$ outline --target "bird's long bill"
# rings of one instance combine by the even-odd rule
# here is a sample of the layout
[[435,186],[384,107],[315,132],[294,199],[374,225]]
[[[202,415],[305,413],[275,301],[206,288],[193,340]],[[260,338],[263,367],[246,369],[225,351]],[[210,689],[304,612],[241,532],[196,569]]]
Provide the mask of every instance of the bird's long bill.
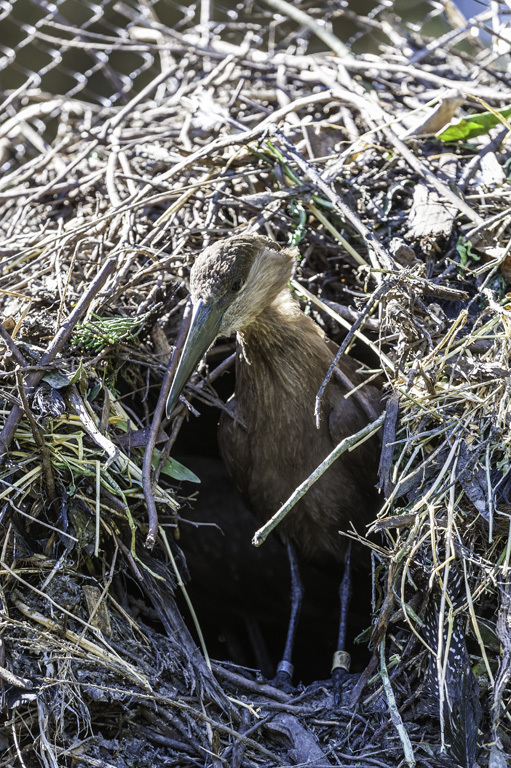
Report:
[[223,313],[217,306],[204,304],[200,299],[194,307],[191,323],[171,387],[166,406],[167,417],[171,414],[185,385],[196,366],[217,336]]

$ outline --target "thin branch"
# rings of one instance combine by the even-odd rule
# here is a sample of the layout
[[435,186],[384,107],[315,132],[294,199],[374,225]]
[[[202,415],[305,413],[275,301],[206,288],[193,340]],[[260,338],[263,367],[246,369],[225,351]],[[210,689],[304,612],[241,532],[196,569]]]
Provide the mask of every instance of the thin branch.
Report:
[[360,442],[367,439],[372,435],[378,431],[384,422],[385,416],[383,412],[378,418],[356,433],[342,440],[336,447],[302,484],[300,484],[289,498],[263,527],[257,530],[252,540],[252,544],[257,547],[263,543],[271,532],[287,515],[296,504],[333,463],[338,458],[346,451],[351,449]]
[[162,418],[163,418],[167,399],[180,356],[191,318],[191,302],[186,305],[175,347],[162,384],[158,400],[154,413],[143,462],[142,477],[143,489],[147,507],[148,519],[148,533],[146,538],[145,545],[148,549],[153,549],[158,531],[158,514],[154,497],[152,483],[152,458]]

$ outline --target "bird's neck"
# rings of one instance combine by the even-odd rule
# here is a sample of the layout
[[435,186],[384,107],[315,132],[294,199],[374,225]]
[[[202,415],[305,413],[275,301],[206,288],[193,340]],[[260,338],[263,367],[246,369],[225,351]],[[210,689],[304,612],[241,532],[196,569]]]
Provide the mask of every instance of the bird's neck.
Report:
[[236,371],[238,381],[241,386],[237,386],[237,401],[241,405],[239,392],[249,408],[251,402],[268,402],[272,399],[296,395],[304,390],[316,392],[321,384],[332,358],[321,331],[315,323],[301,311],[297,302],[292,299],[290,292],[286,289],[246,327],[238,333],[238,353]]

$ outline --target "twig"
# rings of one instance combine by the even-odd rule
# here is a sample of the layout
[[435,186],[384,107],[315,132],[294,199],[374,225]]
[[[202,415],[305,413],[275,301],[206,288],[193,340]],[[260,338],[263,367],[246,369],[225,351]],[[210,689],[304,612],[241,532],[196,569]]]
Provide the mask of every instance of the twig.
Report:
[[173,553],[168,541],[165,530],[160,526],[159,528],[160,536],[172,565],[176,579],[176,584],[182,593],[189,610],[199,640],[200,646],[207,666],[211,671],[212,667],[211,662],[202,630],[194,607],[182,578]]
[[383,489],[385,498],[388,498],[393,488],[391,481],[392,459],[394,452],[394,445],[399,409],[399,392],[393,392],[387,401],[386,406],[386,414],[383,433],[382,443],[382,447],[378,472],[379,478],[378,487]]
[[339,348],[327,372],[316,397],[315,406],[315,411],[316,425],[319,429],[321,406],[321,401],[326,388],[341,357],[348,347],[356,333],[363,324],[373,308],[380,298],[399,282],[399,280],[390,278],[383,281],[377,289],[373,293],[365,306],[352,326]]
[[[338,98],[342,100],[344,93],[343,89],[337,88],[335,92],[330,89],[324,92],[311,94],[297,99],[285,106],[274,111],[259,123],[256,127],[237,134],[230,134],[216,139],[205,146],[200,148],[181,161],[172,166],[169,170],[161,174],[157,179],[160,184],[174,177],[200,160],[210,156],[218,150],[233,146],[233,144],[243,146],[263,135],[269,128],[282,120],[289,114],[297,111],[302,108],[315,104],[327,102]],[[138,194],[135,207],[142,205],[147,206],[148,202],[147,196],[154,190],[152,184],[148,184]],[[128,206],[128,200],[123,205]],[[346,89],[346,94],[350,93]],[[130,204],[134,201],[129,200]]]
[[216,675],[223,678],[233,686],[244,689],[254,694],[258,694],[265,697],[268,697],[284,704],[289,704],[291,700],[290,695],[278,689],[271,685],[256,682],[225,668],[221,663],[212,661],[212,669]]
[[302,484],[300,484],[289,498],[263,527],[257,530],[252,540],[252,544],[257,547],[263,543],[274,528],[286,517],[289,512],[311,487],[324,473],[333,463],[336,459],[346,451],[351,449],[360,442],[369,438],[372,434],[376,433],[384,422],[385,414],[383,413],[378,418],[356,433],[342,440],[336,447]]
[[[161,454],[161,458],[159,464],[154,473],[154,481],[156,482],[159,476],[160,469],[164,461],[168,458],[180,430],[182,424],[188,412],[192,409],[191,402],[192,397],[188,397],[187,406],[182,403],[177,404],[170,417],[173,421],[173,426],[171,434]],[[192,389],[198,393],[204,390],[205,386],[218,378],[234,364],[236,357],[236,353],[234,352],[226,358],[213,370],[208,375],[206,379],[195,383],[195,376],[191,379]]]
[[293,5],[285,0],[263,0],[264,3],[274,10],[292,19],[310,30],[332,50],[335,55],[343,59],[350,59],[354,57],[351,52],[344,43],[325,26],[320,24],[314,19],[295,5]]
[[52,503],[56,500],[56,490],[50,452],[39,427],[30,408],[28,401],[20,368],[16,367],[15,373],[18,389],[23,407],[24,412],[29,422],[35,442],[41,454],[42,460],[42,466],[49,498]]
[[34,687],[34,683],[29,679],[22,678],[16,675],[3,666],[0,666],[0,679],[1,679],[11,686],[25,690],[32,690]]
[[68,392],[68,397],[71,404],[89,437],[100,447],[104,450],[108,457],[105,468],[108,468],[118,457],[121,451],[106,436],[102,434],[94,421],[78,391],[77,385],[70,385]]
[[383,638],[380,643],[380,673],[388,705],[391,718],[400,738],[403,748],[406,764],[412,768],[416,763],[412,745],[398,709],[389,677],[385,657],[385,642]]
[[[321,190],[343,217],[364,239],[369,248],[369,252],[373,266],[390,270],[396,269],[392,257],[381,244],[374,233],[370,230],[321,176],[310,163],[306,161],[280,129],[276,128],[272,131],[285,146],[288,154],[305,173],[317,188]],[[379,261],[375,261],[373,253],[378,256]]]
[[0,335],[4,341],[7,347],[18,364],[22,368],[26,367],[27,363],[23,355],[20,351],[10,335],[3,326],[0,321]]
[[[99,638],[109,650],[104,650],[100,646],[75,632],[68,629],[64,630],[59,623],[48,618],[38,611],[24,603],[19,598],[14,600],[15,605],[24,616],[40,624],[55,634],[56,641],[62,643],[67,641],[80,648],[88,657],[93,656],[106,666],[118,671],[146,690],[151,691],[151,686],[146,674],[138,672],[134,666],[117,654],[108,644],[104,638]],[[62,606],[56,605],[58,610],[64,610]],[[48,595],[43,595],[44,599],[48,599]]]
[[483,225],[485,220],[478,214],[444,182],[440,180],[436,174],[423,162],[417,157],[413,153],[388,125],[381,128],[384,134],[411,167],[431,185],[435,188],[438,193],[471,221],[478,225]]
[[[353,329],[354,323],[358,320],[364,320],[364,327],[368,326],[370,330],[374,330],[374,326],[368,325],[368,314],[371,308],[367,309],[367,306],[359,312],[351,314],[349,320],[344,317],[345,312],[342,314],[338,312],[333,303],[321,299],[307,289],[293,277],[290,282],[293,288],[298,294],[314,304],[322,311],[326,313],[340,325],[353,334],[379,357],[381,361],[385,363],[389,370],[393,372],[395,368],[394,364],[390,358],[378,348],[376,344],[357,329]],[[344,307],[345,311],[349,307]]]
[[186,306],[173,354],[163,380],[157,404],[154,413],[143,462],[142,477],[143,489],[147,507],[148,519],[148,532],[144,546],[151,550],[155,545],[158,528],[158,514],[153,492],[151,475],[152,467],[152,458],[162,419],[165,411],[166,401],[180,356],[191,318],[191,304],[189,301]]
[[507,127],[503,127],[499,133],[481,149],[477,153],[466,165],[462,173],[458,183],[458,187],[462,193],[464,193],[468,184],[474,175],[481,163],[482,158],[491,153],[498,151],[507,136],[509,132]]

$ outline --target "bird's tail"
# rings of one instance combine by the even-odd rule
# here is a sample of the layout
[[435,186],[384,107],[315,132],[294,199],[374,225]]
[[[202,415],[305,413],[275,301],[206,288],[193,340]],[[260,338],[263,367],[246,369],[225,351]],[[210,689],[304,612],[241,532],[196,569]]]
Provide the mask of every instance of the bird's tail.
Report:
[[466,620],[460,609],[464,601],[464,579],[462,573],[456,573],[452,569],[442,591],[431,595],[424,618],[423,637],[431,650],[425,684],[422,712],[440,718],[443,747],[447,756],[463,768],[472,768],[476,758],[478,726],[482,715],[478,697],[479,688],[471,667],[465,640],[466,630]]

